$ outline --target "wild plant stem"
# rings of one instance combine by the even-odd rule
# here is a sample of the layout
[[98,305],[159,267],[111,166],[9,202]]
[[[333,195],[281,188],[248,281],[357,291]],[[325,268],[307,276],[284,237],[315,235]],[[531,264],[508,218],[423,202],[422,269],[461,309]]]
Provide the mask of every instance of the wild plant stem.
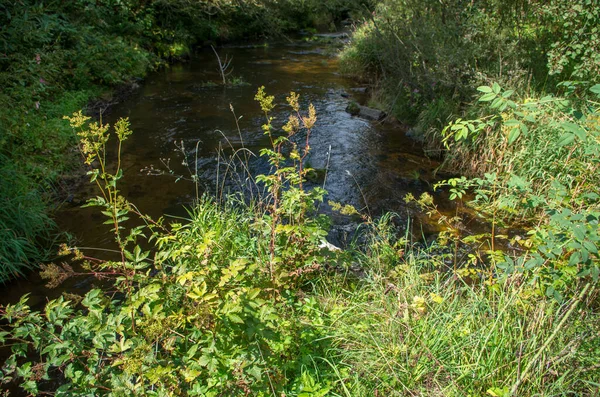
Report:
[[587,292],[591,285],[588,282],[579,294],[573,301],[569,309],[553,332],[538,351],[523,371],[521,377],[517,379],[511,389],[510,394],[512,396],[516,395],[516,393],[521,384],[527,379],[531,370],[540,357],[547,349],[554,340],[561,330]]

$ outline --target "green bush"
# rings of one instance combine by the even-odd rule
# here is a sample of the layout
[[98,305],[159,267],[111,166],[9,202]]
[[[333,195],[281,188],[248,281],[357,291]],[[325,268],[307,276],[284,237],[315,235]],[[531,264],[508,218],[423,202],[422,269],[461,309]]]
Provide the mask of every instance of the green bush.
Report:
[[563,80],[592,80],[596,78],[600,60],[597,56],[598,38],[596,23],[600,8],[595,2],[555,0],[549,2],[536,0],[510,1],[482,0],[466,2],[451,2],[403,0],[385,0],[378,3],[373,17],[357,28],[350,43],[341,55],[343,70],[375,80],[387,107],[408,122],[414,120],[431,101],[444,97],[461,105],[472,101],[473,87],[489,81],[498,81],[504,86],[522,91],[531,89],[542,90],[554,87]]

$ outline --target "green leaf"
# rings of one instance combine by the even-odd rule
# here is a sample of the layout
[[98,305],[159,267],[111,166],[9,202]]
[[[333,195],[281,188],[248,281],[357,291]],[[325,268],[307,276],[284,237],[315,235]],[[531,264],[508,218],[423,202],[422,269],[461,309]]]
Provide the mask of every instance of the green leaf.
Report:
[[202,300],[207,291],[207,286],[206,284],[203,280],[199,285],[195,285],[192,287],[192,291],[187,294],[187,296],[194,300]]
[[253,376],[256,380],[260,381],[262,377],[262,372],[261,368],[255,365],[256,366],[252,366],[250,369],[246,370],[246,373]]
[[592,93],[595,93],[599,98],[600,96],[600,84],[597,84],[593,86],[589,89]]
[[496,94],[492,93],[488,93],[479,98],[479,101],[482,102],[488,102],[493,100],[496,98]]
[[578,241],[584,241],[586,236],[586,232],[584,227],[581,225],[577,225],[572,228],[573,233],[575,237]]
[[575,135],[571,133],[567,133],[562,135],[558,142],[558,146],[562,147],[570,144],[574,141],[575,137]]
[[491,87],[487,86],[480,86],[476,89],[479,91],[483,93],[492,93],[493,91]]
[[506,126],[511,127],[517,126],[521,124],[521,122],[515,119],[511,119],[504,122],[505,127]]
[[504,104],[503,99],[500,97],[496,97],[492,102],[490,106],[492,108],[497,108]]
[[500,85],[496,82],[494,82],[492,88],[493,92],[497,94],[499,94],[501,90],[501,89]]
[[587,240],[583,242],[583,246],[590,252],[594,254],[598,254],[598,250],[596,245],[592,242],[588,240]]
[[230,321],[234,323],[243,324],[244,322],[241,317],[234,313],[229,313],[228,312],[227,317]]
[[518,128],[513,128],[510,132],[508,136],[508,143],[509,145],[514,143],[519,137],[521,133],[521,130]]
[[574,134],[581,140],[585,140],[587,134],[585,130],[578,125],[574,123],[570,122],[564,122],[559,125],[563,128],[563,129]]

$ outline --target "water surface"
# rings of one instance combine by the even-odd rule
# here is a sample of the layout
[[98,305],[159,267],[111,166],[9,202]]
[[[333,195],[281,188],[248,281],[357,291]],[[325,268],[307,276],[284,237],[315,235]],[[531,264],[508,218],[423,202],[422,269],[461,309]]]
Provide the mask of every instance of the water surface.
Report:
[[[416,196],[431,189],[439,163],[425,156],[419,144],[406,137],[397,124],[376,123],[352,116],[344,110],[350,101],[364,99],[359,92],[362,84],[339,75],[336,54],[336,37],[327,40],[287,42],[274,44],[223,47],[217,49],[222,58],[232,58],[233,71],[229,78],[241,79],[248,84],[232,87],[222,87],[215,56],[210,48],[200,51],[188,62],[178,64],[154,73],[125,101],[113,107],[103,120],[112,124],[120,117],[128,117],[134,133],[124,145],[122,155],[125,176],[121,183],[122,193],[143,212],[153,216],[186,216],[185,207],[191,206],[196,196],[195,184],[177,176],[190,177],[197,167],[202,190],[215,195],[222,180],[225,166],[219,154],[220,148],[229,153],[244,146],[256,154],[269,143],[260,127],[266,120],[254,98],[258,87],[265,86],[268,94],[275,96],[274,125],[279,126],[285,123],[290,111],[285,99],[292,90],[300,95],[303,109],[310,103],[315,104],[318,120],[310,138],[311,153],[307,160],[310,166],[321,171],[321,178],[316,179],[312,185],[323,185],[328,192],[326,199],[352,205],[375,217],[385,211],[398,212],[405,223],[409,216],[423,220],[421,215],[413,212],[403,201],[408,192]],[[98,209],[66,204],[58,218],[59,225],[74,236],[82,247],[114,248],[114,238]],[[34,303],[59,294],[60,290],[48,291],[36,274],[28,280],[20,280],[8,287],[4,301],[14,301],[25,292],[31,291]],[[356,220],[336,215],[332,237],[339,245],[357,227]],[[88,278],[81,280],[71,280],[60,289],[80,293],[89,288],[94,279]],[[253,173],[264,173],[270,170],[265,160],[251,156],[250,165]],[[417,228],[424,228],[426,232],[436,229],[436,225],[416,222]],[[79,193],[83,200],[95,194],[92,187]],[[86,250],[90,255],[103,256],[102,251]],[[226,188],[234,188],[235,178],[230,178]],[[330,213],[330,207],[325,203],[319,210]],[[298,140],[303,142],[303,134],[299,134]]]

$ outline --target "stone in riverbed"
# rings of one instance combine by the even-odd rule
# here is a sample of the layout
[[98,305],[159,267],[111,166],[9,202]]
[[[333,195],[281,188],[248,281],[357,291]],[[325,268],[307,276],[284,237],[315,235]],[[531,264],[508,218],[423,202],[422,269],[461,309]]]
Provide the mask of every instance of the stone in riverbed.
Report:
[[345,110],[346,110],[346,112],[354,116],[357,116],[360,112],[360,105],[359,105],[355,102],[350,102],[347,106]]
[[359,105],[354,102],[351,102],[346,109],[347,112],[355,116],[369,120],[373,120],[377,121],[381,120],[385,117],[385,113],[381,110],[369,108],[368,107]]

